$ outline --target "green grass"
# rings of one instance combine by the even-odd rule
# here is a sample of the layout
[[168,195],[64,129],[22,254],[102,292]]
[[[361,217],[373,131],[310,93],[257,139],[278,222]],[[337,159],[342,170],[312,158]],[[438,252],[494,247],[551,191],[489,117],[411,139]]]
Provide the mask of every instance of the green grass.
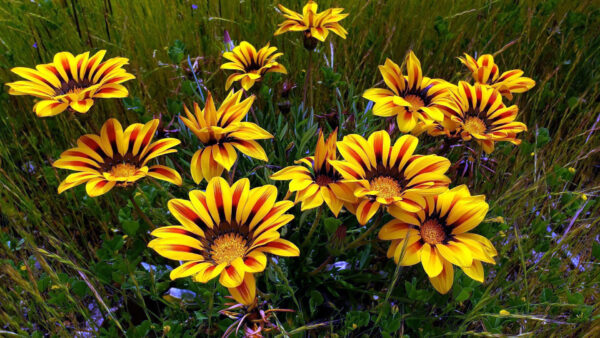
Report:
[[[345,213],[338,222],[327,212],[314,238],[299,258],[281,259],[258,277],[258,286],[273,307],[294,309],[298,313],[277,315],[286,332],[302,335],[396,335],[423,336],[458,335],[599,336],[600,229],[599,225],[600,157],[600,40],[595,27],[600,27],[600,8],[595,1],[475,1],[319,1],[321,9],[338,4],[351,14],[342,24],[349,32],[347,41],[333,35],[317,50],[314,95],[314,113],[300,106],[307,59],[299,34],[272,35],[281,19],[273,1],[139,1],[117,0],[5,1],[0,10],[0,83],[18,80],[9,68],[49,62],[56,52],[108,49],[107,55],[129,57],[127,69],[138,78],[126,83],[131,96],[123,100],[100,100],[85,119],[67,114],[41,120],[32,113],[33,98],[9,96],[5,85],[0,88],[0,323],[0,334],[70,336],[85,331],[105,335],[219,335],[232,321],[218,314],[228,292],[216,283],[194,284],[189,279],[169,281],[166,265],[175,266],[145,247],[150,226],[139,217],[130,201],[116,192],[92,200],[81,187],[58,196],[55,189],[67,173],[51,167],[51,163],[81,135],[113,116],[125,124],[148,120],[160,112],[165,123],[182,112],[182,105],[202,100],[186,59],[198,60],[197,78],[221,101],[227,72],[221,71],[224,29],[237,42],[246,40],[259,47],[269,41],[285,53],[280,60],[288,69],[288,76],[272,75],[255,91],[258,97],[255,109],[261,126],[275,135],[275,141],[262,142],[270,158],[269,165],[243,157],[236,172],[236,178],[250,176],[253,186],[270,183],[269,174],[314,149],[316,128],[328,130],[340,125],[342,134],[354,132],[365,135],[386,125],[384,120],[364,112],[367,103],[360,94],[381,81],[377,67],[388,57],[400,63],[410,48],[419,56],[426,75],[451,81],[470,80],[456,57],[464,53],[493,53],[502,71],[518,67],[538,83],[530,92],[516,95],[520,121],[529,125],[521,146],[500,145],[492,155],[495,173],[464,178],[453,176],[453,184],[468,184],[472,192],[486,195],[491,208],[486,222],[475,231],[491,238],[499,253],[496,266],[486,265],[486,282],[481,286],[458,271],[450,294],[437,295],[420,266],[398,269],[384,256],[388,245],[375,241],[343,253],[333,250],[329,240],[339,222],[347,226],[349,240],[361,232],[352,216]],[[189,161],[198,142],[182,131],[178,156],[170,157],[181,169],[185,185],[177,187],[148,180],[139,185],[135,200],[155,226],[174,223],[165,206],[170,197],[185,197],[194,186],[189,173]],[[295,206],[296,219],[282,232],[284,237],[301,244],[316,211],[302,212]],[[283,79],[296,82],[290,115],[284,117],[277,109]],[[312,272],[329,257],[352,264],[351,270]],[[164,296],[170,287],[192,290],[196,297],[185,300]],[[423,138],[420,153],[433,152],[439,139]],[[301,1],[286,1],[286,6],[300,11]],[[330,60],[333,49],[334,69],[326,67],[324,56]],[[277,183],[282,199],[288,183]],[[141,262],[156,266],[156,270],[146,271]],[[309,331],[307,325],[320,323],[322,327]],[[499,316],[500,309],[511,311],[509,316]],[[456,161],[460,154],[453,151],[449,159]],[[317,117],[333,112],[330,119]]]

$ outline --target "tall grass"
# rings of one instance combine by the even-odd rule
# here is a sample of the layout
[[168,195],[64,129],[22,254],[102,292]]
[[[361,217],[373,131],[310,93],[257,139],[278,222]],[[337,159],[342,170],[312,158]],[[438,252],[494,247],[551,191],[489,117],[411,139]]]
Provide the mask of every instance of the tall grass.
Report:
[[[0,333],[68,335],[80,334],[131,335],[215,335],[231,321],[217,314],[226,292],[215,284],[199,285],[186,281],[169,282],[167,268],[169,263],[146,250],[148,224],[139,217],[130,201],[116,193],[92,200],[79,188],[57,196],[56,187],[65,174],[51,167],[51,163],[80,136],[114,116],[126,124],[149,119],[160,113],[166,124],[180,113],[183,105],[202,100],[207,88],[222,100],[227,73],[219,70],[225,29],[237,43],[245,39],[259,47],[269,41],[285,53],[280,60],[290,72],[287,76],[273,75],[258,89],[257,113],[261,126],[275,135],[274,142],[264,142],[270,161],[268,165],[243,159],[236,175],[249,175],[254,184],[272,183],[267,177],[278,167],[288,165],[314,147],[316,129],[343,126],[340,132],[365,134],[384,127],[384,120],[364,112],[367,102],[360,95],[381,81],[377,68],[387,57],[399,63],[410,48],[419,56],[425,75],[456,81],[469,78],[456,58],[464,53],[493,53],[502,71],[518,67],[538,83],[533,90],[515,97],[520,119],[530,127],[521,146],[502,145],[494,153],[494,173],[456,179],[455,184],[468,183],[473,191],[486,195],[490,205],[489,220],[478,230],[492,239],[500,254],[496,266],[486,268],[486,282],[481,286],[459,273],[452,293],[443,297],[433,292],[420,268],[402,268],[390,293],[395,266],[383,258],[386,249],[376,242],[341,254],[328,251],[330,233],[326,224],[303,257],[268,268],[259,281],[259,288],[271,295],[274,306],[296,309],[300,314],[279,317],[284,327],[293,333],[385,334],[434,335],[450,334],[559,336],[600,334],[599,286],[600,232],[599,223],[600,101],[600,8],[596,1],[347,1],[319,1],[322,9],[337,4],[351,14],[342,22],[349,32],[347,41],[333,36],[317,50],[313,110],[300,105],[308,55],[298,35],[271,36],[281,19],[275,9],[276,1],[156,1],[98,0],[29,1],[7,0],[0,8],[0,83],[16,80],[9,68],[49,62],[56,52],[108,49],[107,55],[129,57],[127,69],[138,78],[125,84],[131,90],[129,99],[98,101],[86,117],[64,115],[40,120],[31,112],[32,98],[8,96],[5,85],[0,90],[0,261]],[[166,210],[166,200],[195,188],[186,161],[171,157],[181,169],[185,184],[178,188],[153,182],[138,188],[135,200],[156,226],[174,222]],[[302,243],[300,234],[309,228],[314,211],[298,216],[286,232],[295,243]],[[283,79],[295,82],[291,112],[285,117],[278,109]],[[350,263],[350,271],[315,270],[330,256]],[[179,158],[191,158],[195,140],[183,131]],[[186,301],[174,293],[164,296],[170,287],[192,290],[196,296]],[[301,10],[302,1],[285,1],[287,7]],[[324,323],[318,331],[304,331],[310,323]],[[433,150],[434,139],[429,138],[421,151]],[[197,61],[196,82],[189,68]],[[348,229],[348,236],[356,236],[360,230]],[[498,314],[501,308],[511,312],[506,317]],[[325,223],[336,224],[330,217]]]

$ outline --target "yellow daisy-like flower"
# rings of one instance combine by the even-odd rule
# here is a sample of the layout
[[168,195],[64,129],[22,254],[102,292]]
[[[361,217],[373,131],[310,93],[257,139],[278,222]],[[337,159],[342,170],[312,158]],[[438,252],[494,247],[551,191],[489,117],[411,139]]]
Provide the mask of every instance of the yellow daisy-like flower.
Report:
[[79,113],[87,113],[93,104],[95,99],[102,98],[122,98],[128,96],[128,91],[121,83],[136,78],[121,67],[128,63],[128,59],[120,57],[112,58],[102,62],[106,51],[102,50],[90,57],[88,52],[74,56],[68,52],[61,52],[55,55],[53,63],[37,65],[35,69],[20,67],[13,68],[12,71],[27,80],[8,83],[10,95],[30,95],[43,99],[34,105],[33,110],[39,117],[47,117],[59,114],[68,108]]
[[450,180],[444,173],[449,169],[450,163],[448,159],[434,155],[414,155],[419,140],[411,135],[405,135],[399,138],[392,147],[389,134],[385,131],[377,131],[370,135],[368,140],[357,134],[348,135],[341,141],[337,142],[337,147],[345,161],[330,161],[330,163],[344,178],[343,182],[354,185],[354,194],[359,200],[355,213],[360,224],[364,225],[374,215],[381,205],[386,206],[395,206],[410,212],[417,212],[425,206],[425,196],[437,195],[447,190]]
[[317,12],[318,6],[316,2],[309,0],[303,8],[303,13],[301,14],[291,10],[280,4],[278,6],[286,20],[280,24],[274,35],[276,36],[289,31],[299,31],[304,32],[305,42],[305,47],[312,50],[316,47],[316,43],[315,39],[319,41],[324,42],[330,31],[345,39],[348,32],[338,22],[347,17],[348,13],[342,13],[343,8],[331,8],[319,13]]
[[478,83],[490,86],[500,91],[502,95],[511,100],[513,93],[522,93],[527,91],[534,87],[536,83],[533,79],[527,77],[523,77],[524,71],[517,69],[511,70],[500,74],[499,68],[494,62],[493,56],[489,54],[482,55],[477,60],[465,53],[463,58],[459,56],[459,60],[471,71],[473,79]]
[[216,177],[208,182],[206,191],[194,190],[189,193],[189,200],[173,199],[168,202],[168,209],[181,225],[167,226],[156,229],[151,234],[156,238],[147,245],[165,258],[185,262],[170,273],[171,279],[193,276],[194,281],[205,283],[218,276],[221,284],[230,289],[231,294],[240,302],[249,303],[255,291],[254,280],[252,274],[261,272],[265,269],[267,261],[266,253],[282,256],[299,256],[299,250],[293,243],[281,238],[278,229],[290,222],[295,216],[284,213],[294,205],[292,201],[276,201],[277,191],[276,186],[268,185],[250,189],[249,179],[241,179],[230,186],[222,177]]
[[468,276],[477,281],[484,282],[484,271],[481,262],[495,264],[494,257],[498,254],[491,242],[486,237],[468,232],[474,228],[482,222],[488,210],[488,206],[483,195],[471,196],[468,189],[464,184],[436,196],[427,196],[425,208],[415,213],[409,213],[396,207],[389,208],[390,214],[396,218],[384,225],[379,232],[379,238],[383,240],[392,240],[391,245],[386,254],[389,258],[393,257],[396,263],[405,266],[421,263],[432,284],[437,291],[444,294],[449,291],[453,283],[453,264],[459,266]]
[[371,88],[364,92],[363,97],[374,102],[373,115],[387,117],[396,116],[399,130],[405,133],[412,131],[420,120],[428,125],[436,121],[442,121],[444,117],[443,109],[452,86],[441,79],[432,79],[423,76],[420,62],[412,51],[406,56],[406,70],[408,75],[404,76],[399,66],[388,58],[384,65],[378,67],[386,84],[391,90],[380,88]]
[[523,123],[514,121],[518,112],[518,107],[514,105],[507,107],[503,104],[500,92],[491,87],[477,83],[473,86],[461,80],[456,90],[452,90],[451,100],[454,104],[448,105],[446,112],[452,121],[457,125],[457,131],[465,141],[473,139],[481,145],[486,153],[491,153],[494,149],[494,143],[498,141],[508,141],[514,144],[519,145],[521,141],[516,138],[516,134],[527,130],[527,126]]
[[339,213],[343,205],[345,200],[355,201],[354,192],[347,183],[341,183],[342,177],[328,161],[337,159],[336,143],[337,139],[337,128],[325,141],[322,131],[320,132],[314,156],[310,156],[295,162],[304,164],[307,167],[301,166],[290,166],[283,169],[272,175],[270,179],[277,180],[291,180],[289,187],[289,192],[296,192],[296,202],[302,201],[301,209],[302,211],[318,207],[325,202],[336,217]]
[[247,114],[255,98],[252,96],[240,102],[243,90],[236,92],[232,90],[217,111],[213,101],[212,94],[208,92],[205,106],[202,111],[195,102],[194,107],[195,115],[190,112],[187,107],[184,107],[186,117],[179,116],[183,123],[196,135],[203,145],[194,155],[190,164],[192,177],[196,184],[200,183],[203,179],[209,180],[216,176],[220,176],[225,168],[228,172],[236,161],[238,156],[236,149],[248,156],[264,161],[268,161],[265,151],[255,140],[272,138],[272,135],[254,123],[242,121]]
[[233,70],[237,72],[230,75],[226,81],[225,90],[229,89],[234,82],[241,81],[242,88],[247,91],[253,86],[255,82],[260,81],[266,73],[273,72],[287,74],[286,68],[275,60],[284,53],[276,53],[277,47],[270,47],[269,43],[257,52],[254,46],[243,40],[240,45],[235,47],[232,52],[224,52],[223,57],[231,61],[222,65],[221,69]]
[[89,196],[94,197],[104,194],[116,186],[121,187],[129,186],[141,178],[148,176],[178,185],[182,185],[182,179],[178,172],[173,169],[163,165],[148,166],[149,161],[163,155],[178,151],[172,148],[180,143],[179,139],[165,138],[152,142],[152,141],[160,120],[155,119],[145,124],[136,123],[129,126],[124,130],[117,119],[108,119],[101,128],[100,135],[88,134],[79,138],[76,147],[63,152],[58,160],[53,163],[53,167],[72,170],[78,172],[69,175],[58,187],[59,194],[68,189],[86,183],[86,191]]

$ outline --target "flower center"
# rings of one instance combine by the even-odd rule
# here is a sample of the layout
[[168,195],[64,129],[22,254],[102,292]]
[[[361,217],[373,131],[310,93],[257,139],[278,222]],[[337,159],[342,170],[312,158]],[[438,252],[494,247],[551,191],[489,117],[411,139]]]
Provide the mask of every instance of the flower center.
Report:
[[446,238],[446,234],[442,225],[435,219],[431,219],[422,224],[420,228],[421,234],[422,239],[427,243],[432,244],[441,244]]
[[137,170],[137,169],[134,165],[127,163],[119,163],[111,168],[110,173],[112,176],[120,178],[124,178],[134,176]]
[[468,117],[465,122],[464,125],[464,130],[470,133],[471,134],[482,134],[484,133],[486,129],[486,125],[485,124],[480,118],[476,117]]
[[412,94],[411,95],[407,95],[404,99],[405,100],[411,104],[411,107],[407,107],[405,108],[409,111],[414,112],[425,106],[423,99],[419,96]]
[[326,175],[320,175],[316,177],[315,183],[320,186],[326,186],[334,181],[328,176]]
[[211,256],[215,263],[218,264],[226,263],[229,264],[239,257],[243,257],[246,252],[246,240],[242,238],[239,234],[233,233],[230,233],[223,235],[216,238],[211,245]]
[[390,177],[384,176],[374,178],[370,182],[371,191],[372,190],[378,191],[378,197],[388,198],[399,197],[402,193],[402,188],[398,181]]
[[61,87],[56,90],[56,95],[61,95],[80,92],[82,90],[91,86],[92,82],[87,79],[83,79],[82,81],[76,81],[71,79],[67,82],[62,82]]

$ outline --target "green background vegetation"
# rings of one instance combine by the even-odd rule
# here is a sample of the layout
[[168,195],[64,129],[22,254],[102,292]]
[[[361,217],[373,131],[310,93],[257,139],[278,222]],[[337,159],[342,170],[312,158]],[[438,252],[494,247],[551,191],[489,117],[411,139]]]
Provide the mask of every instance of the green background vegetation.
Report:
[[[160,113],[166,123],[182,112],[182,105],[201,101],[207,87],[222,101],[227,72],[221,71],[224,29],[236,43],[246,39],[259,48],[269,41],[285,53],[279,60],[288,68],[289,76],[273,74],[252,90],[259,97],[254,107],[261,126],[276,136],[263,143],[270,160],[268,164],[241,157],[235,178],[249,176],[254,186],[270,183],[269,174],[314,149],[316,128],[328,130],[340,125],[342,135],[354,132],[364,135],[385,127],[385,120],[364,111],[367,103],[360,94],[382,80],[376,67],[388,57],[400,63],[410,48],[420,57],[425,75],[456,81],[470,78],[456,57],[465,52],[494,53],[502,71],[519,67],[538,82],[535,88],[512,101],[520,107],[519,120],[529,125],[520,147],[502,143],[493,154],[495,174],[484,172],[462,178],[453,173],[454,184],[468,184],[473,193],[485,194],[490,205],[489,219],[474,231],[491,238],[499,253],[496,266],[485,265],[486,279],[483,286],[457,271],[453,289],[445,296],[434,291],[420,266],[398,269],[384,256],[388,244],[373,240],[363,246],[342,252],[336,249],[334,236],[346,225],[348,241],[364,231],[347,212],[337,220],[327,213],[320,229],[300,257],[271,262],[258,279],[258,286],[273,307],[295,309],[296,314],[278,314],[279,321],[290,334],[414,336],[523,334],[537,336],[600,335],[599,284],[600,245],[599,241],[600,89],[600,8],[595,1],[319,1],[321,9],[337,4],[351,14],[341,23],[349,32],[347,41],[333,35],[317,49],[313,112],[300,106],[307,59],[299,34],[272,35],[282,18],[275,10],[276,1],[145,1],[111,0],[52,1],[6,0],[0,8],[0,83],[18,80],[9,68],[50,62],[55,53],[108,49],[107,57],[124,56],[131,60],[126,68],[138,78],[125,84],[131,96],[122,100],[98,100],[86,117],[66,114],[40,120],[32,111],[32,97],[10,97],[4,85],[0,90],[0,334],[69,336],[87,331],[93,334],[139,336],[219,335],[232,321],[219,314],[227,293],[215,280],[203,286],[188,279],[169,281],[167,266],[175,266],[146,247],[152,226],[139,217],[127,196],[115,192],[95,199],[87,197],[82,186],[57,196],[55,189],[68,172],[52,168],[50,164],[82,134],[87,133],[110,117],[116,117],[124,124],[147,120]],[[185,178],[182,188],[146,179],[135,192],[135,201],[155,226],[176,222],[165,206],[170,197],[186,198],[188,190],[196,188],[189,174],[189,161],[198,143],[187,131],[176,134],[183,142],[177,155],[170,155],[167,164],[177,167]],[[283,230],[283,236],[299,244],[314,218],[315,211],[302,212],[295,206],[296,219]],[[284,116],[278,108],[284,78],[298,84],[290,94],[291,112]],[[438,140],[422,136],[420,153],[435,153]],[[342,271],[319,269],[322,264],[345,260],[350,268]],[[285,1],[285,6],[299,11],[304,4],[299,1]],[[197,61],[195,73],[201,83],[195,81],[189,66]],[[278,182],[282,199],[288,183]],[[460,156],[459,149],[449,155],[454,162]],[[511,311],[509,316],[499,316],[500,309]],[[333,69],[325,64],[334,54]],[[170,287],[192,291],[180,294]],[[320,328],[306,331],[311,324]]]

